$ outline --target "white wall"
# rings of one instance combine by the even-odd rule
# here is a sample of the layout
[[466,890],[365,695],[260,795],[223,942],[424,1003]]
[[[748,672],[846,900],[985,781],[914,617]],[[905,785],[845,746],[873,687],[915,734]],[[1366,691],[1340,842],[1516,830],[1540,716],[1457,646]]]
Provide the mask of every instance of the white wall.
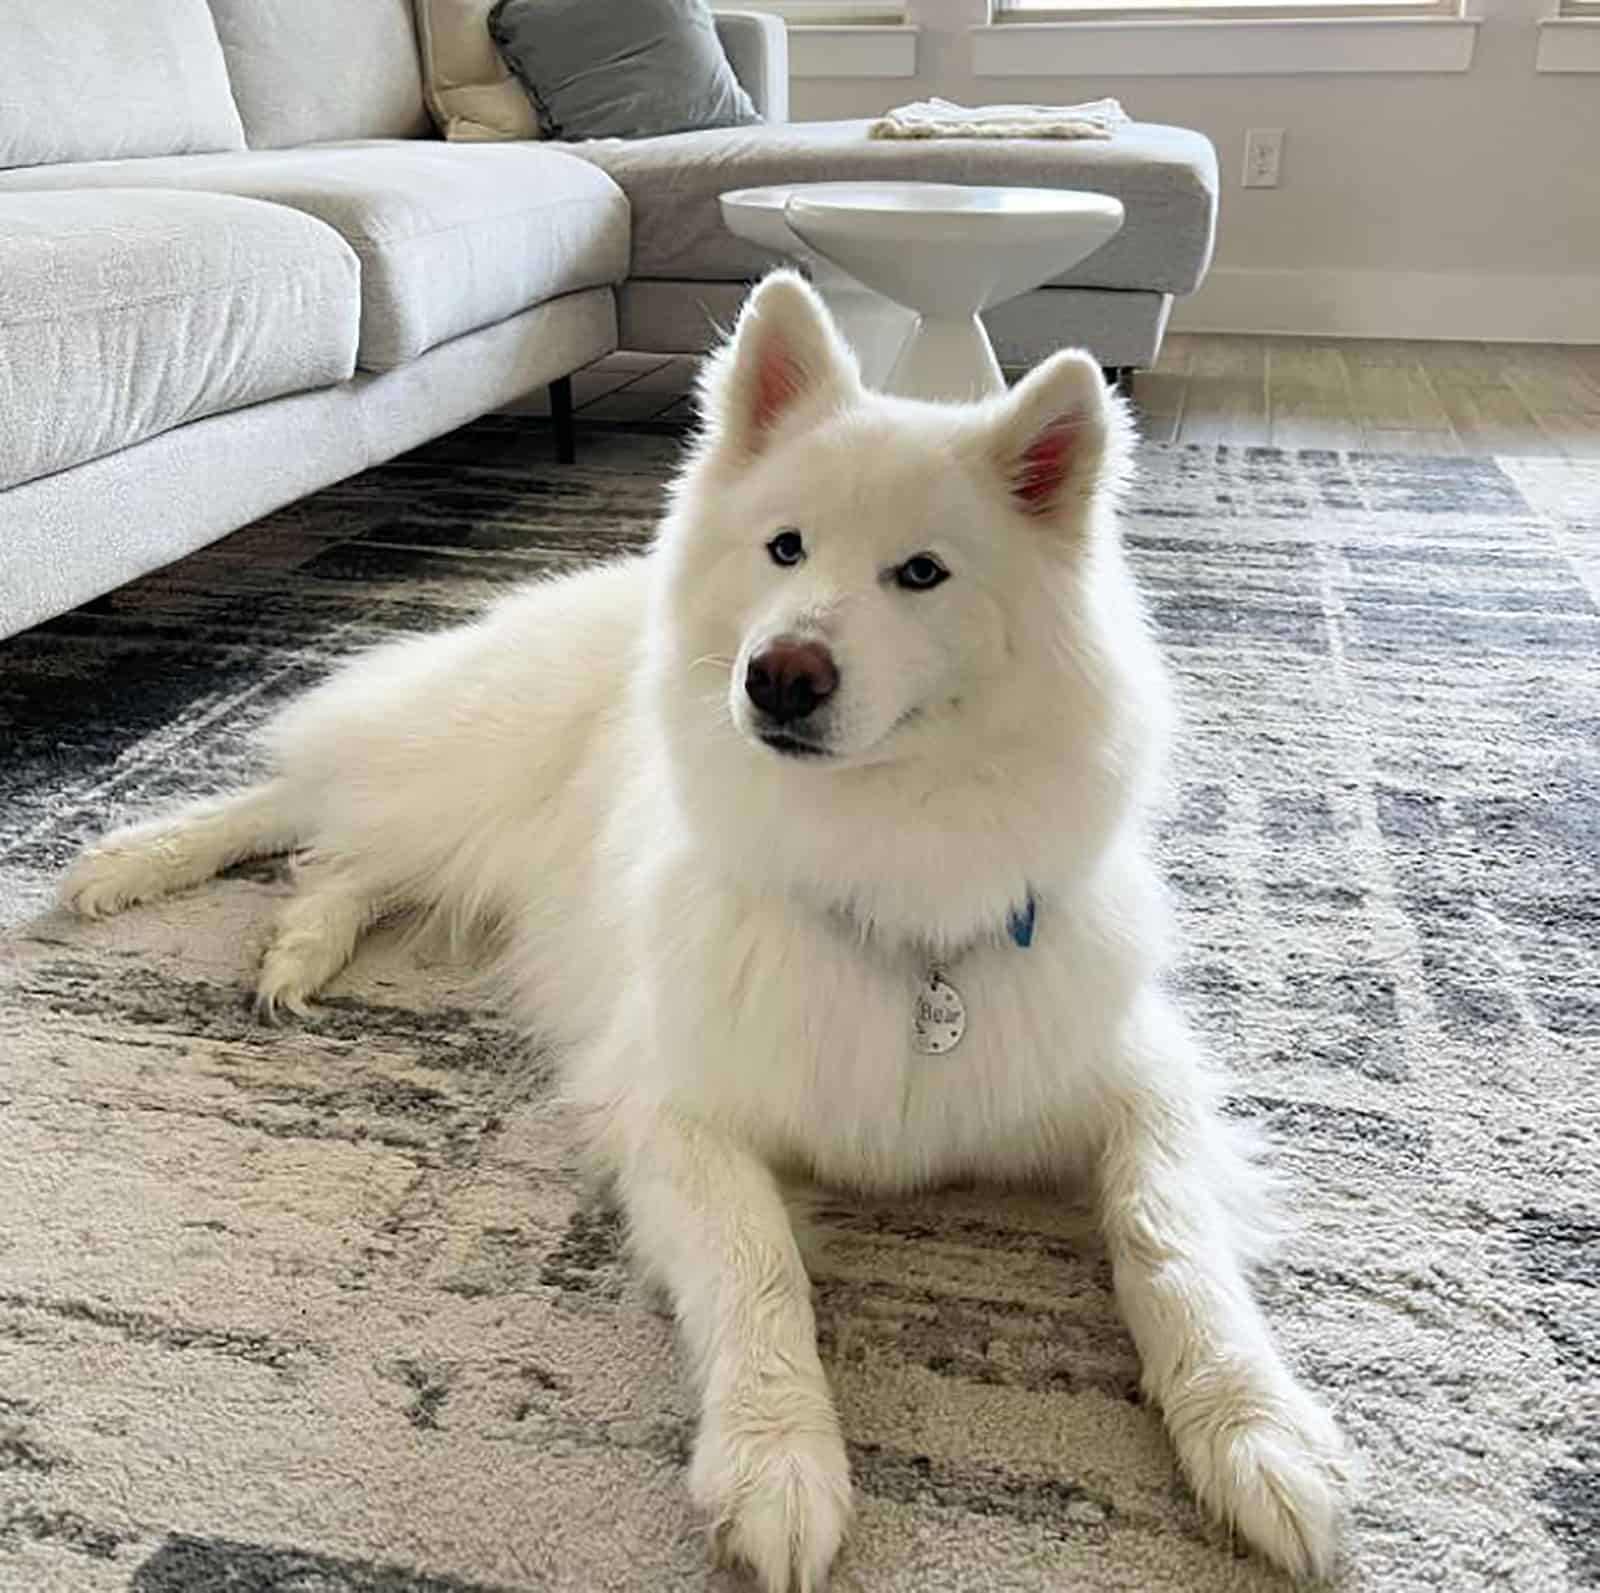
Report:
[[[1539,23],[1551,0],[1480,0],[1481,25],[1471,71],[1440,75],[974,78],[968,28],[984,19],[984,0],[910,0],[911,18],[921,26],[917,78],[893,80],[799,79],[792,89],[796,119],[869,115],[891,104],[935,94],[959,101],[1068,101],[1112,94],[1138,119],[1182,124],[1204,131],[1218,148],[1224,186],[1217,258],[1207,287],[1181,307],[1177,324],[1214,329],[1600,341],[1600,76],[1534,73]],[[1247,127],[1286,128],[1283,184],[1276,190],[1242,190],[1238,182]]]

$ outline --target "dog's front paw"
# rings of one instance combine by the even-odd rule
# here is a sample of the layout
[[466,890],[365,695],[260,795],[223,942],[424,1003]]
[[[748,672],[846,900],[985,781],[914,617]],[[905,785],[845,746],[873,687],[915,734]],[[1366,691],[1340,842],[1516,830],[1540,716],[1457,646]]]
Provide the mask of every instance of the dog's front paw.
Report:
[[86,919],[108,916],[137,903],[159,897],[169,889],[167,864],[159,852],[148,847],[102,843],[88,848],[72,863],[58,891],[62,906]]
[[1330,1416],[1316,1400],[1286,1378],[1264,1388],[1247,1379],[1199,1377],[1192,1382],[1178,1401],[1169,1401],[1166,1415],[1180,1459],[1202,1503],[1270,1560],[1297,1577],[1326,1577],[1336,1559],[1350,1472],[1349,1452]]
[[351,951],[348,942],[333,939],[313,927],[277,931],[264,952],[257,979],[255,1010],[259,1021],[270,1025],[280,1023],[287,1013],[305,1021],[313,1015],[309,1003],[347,963]]
[[767,1388],[757,1400],[742,1400],[707,1415],[696,1443],[689,1482],[694,1500],[710,1517],[714,1539],[721,1554],[750,1568],[765,1593],[821,1593],[851,1515],[849,1468],[835,1415],[825,1392],[799,1387],[783,1390]]

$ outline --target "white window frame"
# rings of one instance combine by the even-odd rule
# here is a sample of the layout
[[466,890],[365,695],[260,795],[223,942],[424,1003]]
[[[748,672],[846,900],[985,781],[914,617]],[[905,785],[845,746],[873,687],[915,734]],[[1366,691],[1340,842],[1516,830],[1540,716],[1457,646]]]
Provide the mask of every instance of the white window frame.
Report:
[[999,26],[1055,23],[1060,24],[1110,18],[1131,22],[1148,20],[1185,21],[1214,20],[1265,22],[1289,19],[1357,21],[1369,19],[1431,17],[1458,19],[1463,15],[1463,0],[991,0],[990,23]]
[[1046,11],[1043,0],[989,0],[989,22],[971,29],[973,73],[979,77],[1037,77],[1061,74],[1079,77],[1293,75],[1457,73],[1471,69],[1479,21],[1461,13],[1465,0],[1050,0]]
[[757,10],[778,15],[791,27],[894,26],[905,24],[906,0],[727,0],[721,8]]

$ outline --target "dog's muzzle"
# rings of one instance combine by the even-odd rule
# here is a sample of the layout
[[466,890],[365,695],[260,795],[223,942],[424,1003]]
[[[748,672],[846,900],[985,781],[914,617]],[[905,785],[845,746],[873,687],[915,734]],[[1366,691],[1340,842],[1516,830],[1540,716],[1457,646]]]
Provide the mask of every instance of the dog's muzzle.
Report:
[[781,637],[763,647],[750,658],[745,675],[745,694],[757,712],[757,733],[765,744],[777,751],[799,755],[820,755],[827,750],[816,739],[812,722],[819,709],[837,692],[840,676],[831,652],[818,641]]

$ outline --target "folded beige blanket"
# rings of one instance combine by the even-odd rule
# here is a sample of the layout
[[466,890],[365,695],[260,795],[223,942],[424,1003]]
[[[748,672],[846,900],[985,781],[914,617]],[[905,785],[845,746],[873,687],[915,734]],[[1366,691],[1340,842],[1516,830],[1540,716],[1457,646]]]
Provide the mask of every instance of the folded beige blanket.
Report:
[[1109,98],[1067,106],[1005,105],[966,107],[936,98],[897,107],[872,123],[868,131],[872,138],[1010,138],[1109,139],[1117,128],[1130,120],[1117,100]]

